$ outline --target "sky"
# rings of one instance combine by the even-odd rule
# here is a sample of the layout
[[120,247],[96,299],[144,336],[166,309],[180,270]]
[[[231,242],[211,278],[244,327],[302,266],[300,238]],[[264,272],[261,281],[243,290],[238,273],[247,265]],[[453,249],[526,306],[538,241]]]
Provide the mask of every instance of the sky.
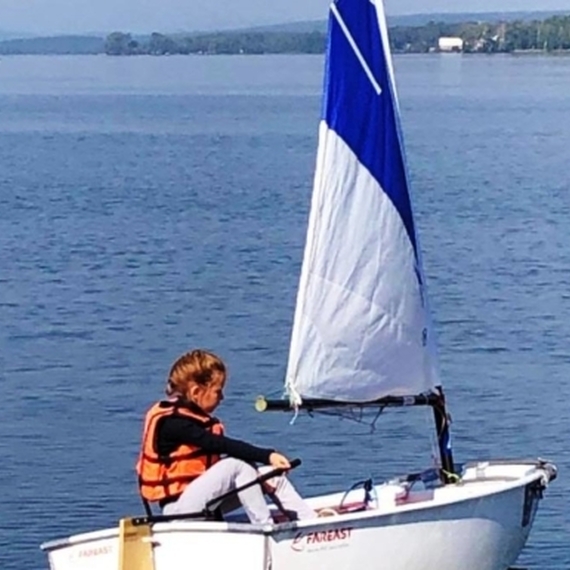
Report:
[[[116,30],[135,32],[165,32],[218,29],[306,20],[317,20],[326,18],[329,0],[4,0],[0,0],[0,30],[4,32],[59,33],[108,32]],[[455,0],[385,0],[386,12],[391,15],[438,12],[530,11],[543,10],[570,10],[570,0],[470,0],[466,3]]]

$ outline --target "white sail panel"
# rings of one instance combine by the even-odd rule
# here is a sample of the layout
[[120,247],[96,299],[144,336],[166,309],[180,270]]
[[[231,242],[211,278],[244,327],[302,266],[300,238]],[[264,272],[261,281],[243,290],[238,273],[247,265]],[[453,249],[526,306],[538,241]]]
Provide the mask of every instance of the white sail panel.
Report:
[[292,398],[318,398],[349,402],[366,402],[390,395],[398,396],[420,394],[436,386],[435,356],[426,344],[428,321],[416,268],[417,260],[406,229],[398,212],[377,181],[336,133],[323,121],[320,126],[319,151],[307,241],[295,316],[286,383]]

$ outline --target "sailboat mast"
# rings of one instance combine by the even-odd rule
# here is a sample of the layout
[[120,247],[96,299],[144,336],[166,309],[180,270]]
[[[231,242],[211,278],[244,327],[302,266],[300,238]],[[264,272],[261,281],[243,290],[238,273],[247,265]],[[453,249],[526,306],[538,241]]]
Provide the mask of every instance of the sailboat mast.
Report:
[[449,427],[450,423],[450,417],[446,408],[445,396],[442,387],[438,385],[435,396],[430,402],[434,416],[438,446],[440,457],[442,473],[442,479],[447,483],[451,482],[455,473],[455,469],[451,445],[451,440]]

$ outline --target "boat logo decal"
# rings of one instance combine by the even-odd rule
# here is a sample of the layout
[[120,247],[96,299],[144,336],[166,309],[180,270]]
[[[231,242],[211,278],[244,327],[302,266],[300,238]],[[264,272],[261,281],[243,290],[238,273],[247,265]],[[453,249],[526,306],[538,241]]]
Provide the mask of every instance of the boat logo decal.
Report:
[[300,532],[296,534],[291,544],[291,549],[297,552],[324,550],[346,546],[348,546],[351,536],[352,529],[351,526],[320,531],[308,532]]
[[70,554],[69,559],[74,560],[87,558],[91,558],[101,556],[112,554],[114,550],[114,546],[108,545],[95,546],[83,548],[78,551],[74,549]]

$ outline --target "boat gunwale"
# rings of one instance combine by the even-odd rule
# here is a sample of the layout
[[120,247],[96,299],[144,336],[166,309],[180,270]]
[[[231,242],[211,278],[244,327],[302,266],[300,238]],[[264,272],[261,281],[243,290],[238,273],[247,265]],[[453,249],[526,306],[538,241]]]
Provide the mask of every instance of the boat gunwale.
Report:
[[[155,523],[152,529],[161,534],[180,531],[205,532],[240,533],[265,536],[274,536],[294,530],[309,530],[316,527],[328,527],[342,525],[355,521],[367,521],[396,515],[402,513],[419,512],[480,499],[485,497],[507,493],[517,488],[526,486],[536,481],[544,480],[545,474],[550,482],[550,473],[548,466],[554,467],[553,463],[524,460],[519,462],[515,460],[497,461],[490,460],[465,464],[469,468],[475,468],[479,465],[492,466],[534,466],[534,470],[520,477],[507,478],[506,476],[488,478],[484,477],[450,484],[425,491],[433,491],[459,488],[477,483],[504,481],[504,485],[499,488],[495,484],[474,496],[470,495],[460,498],[439,500],[434,504],[434,500],[427,500],[395,505],[392,510],[379,513],[377,509],[344,513],[333,516],[267,525],[247,523],[210,521],[178,521]],[[110,528],[77,534],[43,543],[40,547],[42,551],[53,552],[64,548],[106,539],[112,539],[119,535],[118,526]],[[387,481],[375,487],[380,488],[391,483]],[[328,495],[307,498],[310,500],[322,498]],[[328,496],[338,495],[340,493],[332,493]],[[400,481],[392,484],[401,484],[404,482]]]
[[[312,526],[321,526],[339,521],[366,520],[376,518],[391,517],[398,514],[419,511],[448,506],[452,504],[460,504],[490,496],[503,494],[543,479],[545,474],[548,475],[547,471],[537,466],[536,470],[523,476],[510,479],[504,477],[495,479],[485,478],[450,484],[432,490],[434,491],[449,488],[460,488],[475,483],[504,481],[505,485],[499,488],[495,484],[487,491],[453,500],[440,500],[435,503],[429,500],[413,502],[406,504],[395,505],[393,510],[387,511],[379,514],[377,509],[340,514],[336,516],[283,523],[273,526],[271,534],[282,530],[297,529],[305,529]],[[517,465],[515,462],[510,465]]]

